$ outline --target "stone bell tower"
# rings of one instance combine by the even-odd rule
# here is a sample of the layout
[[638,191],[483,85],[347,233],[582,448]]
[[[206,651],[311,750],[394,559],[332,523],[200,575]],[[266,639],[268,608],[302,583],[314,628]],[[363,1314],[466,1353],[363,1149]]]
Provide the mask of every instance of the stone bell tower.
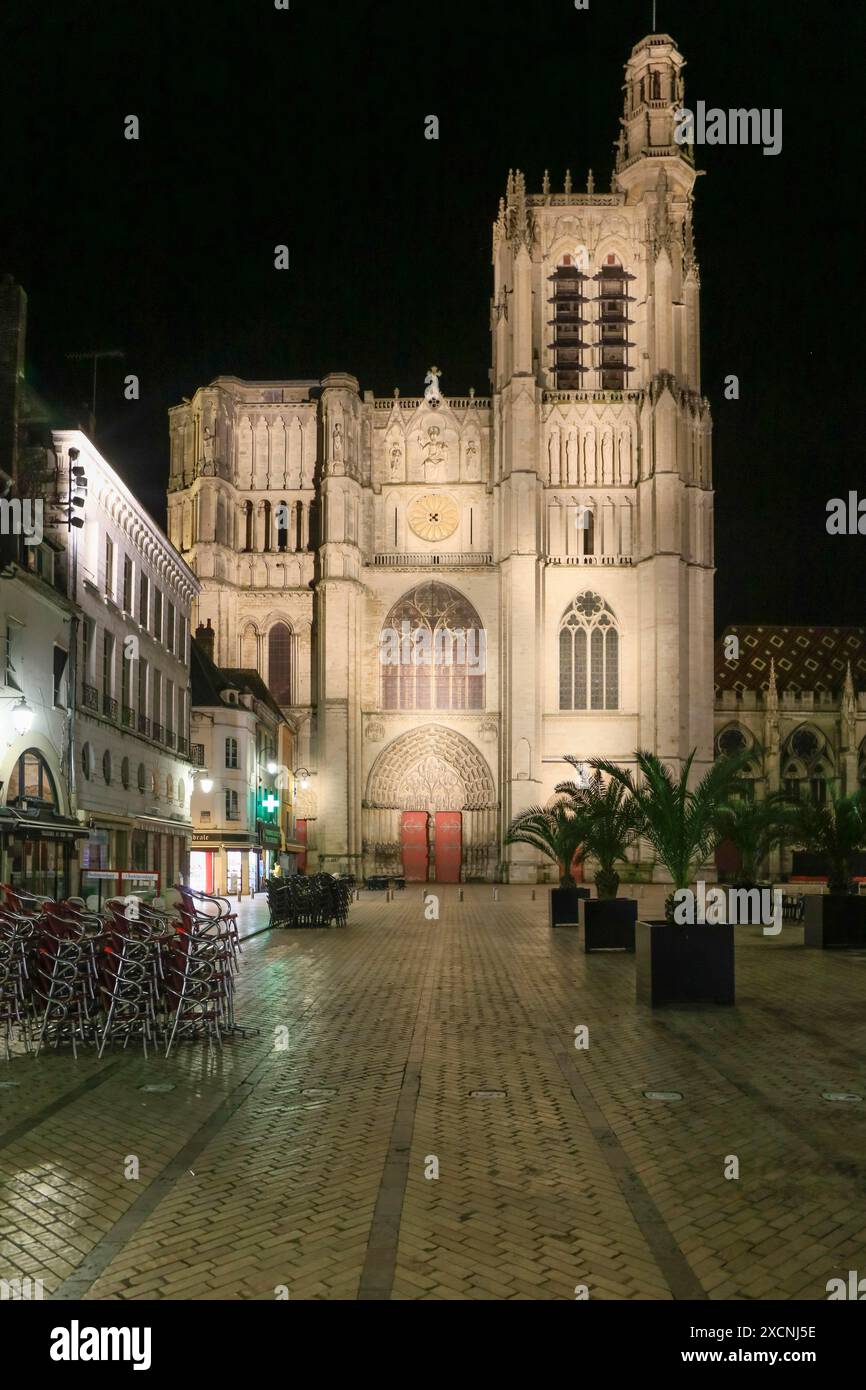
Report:
[[[502,740],[500,753],[503,824],[526,806],[544,801],[564,774],[563,754],[628,761],[637,747],[653,751],[676,768],[696,749],[695,776],[708,767],[713,757],[713,509],[710,412],[700,380],[700,282],[693,231],[694,152],[675,140],[676,117],[684,102],[683,59],[670,35],[650,35],[635,46],[625,67],[624,104],[609,190],[597,189],[592,170],[580,189],[568,171],[557,189],[546,170],[540,192],[529,192],[523,172],[511,170],[493,230],[492,361],[493,484],[496,498],[496,557],[500,578]],[[507,851],[510,879],[532,875],[530,857],[516,845]]]

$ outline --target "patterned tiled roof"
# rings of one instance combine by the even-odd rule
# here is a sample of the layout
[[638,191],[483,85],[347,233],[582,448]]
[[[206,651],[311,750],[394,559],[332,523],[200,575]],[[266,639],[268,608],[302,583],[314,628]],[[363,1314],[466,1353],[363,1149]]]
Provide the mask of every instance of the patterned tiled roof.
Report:
[[[715,689],[717,694],[724,691],[764,690],[768,689],[771,658],[775,663],[777,691],[838,691],[844,683],[847,665],[850,660],[855,691],[866,689],[866,627],[815,627],[756,625],[730,625],[715,644]],[[732,635],[739,639],[739,660],[727,660],[725,656],[725,638]]]

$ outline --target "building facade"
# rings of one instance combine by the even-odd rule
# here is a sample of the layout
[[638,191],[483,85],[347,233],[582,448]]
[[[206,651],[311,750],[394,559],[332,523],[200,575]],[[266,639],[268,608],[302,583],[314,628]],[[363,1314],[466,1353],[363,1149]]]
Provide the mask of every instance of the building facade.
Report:
[[309,380],[249,382],[222,376],[171,412],[170,537],[201,583],[197,620],[213,625],[218,665],[257,668],[284,711],[312,785],[300,795],[312,867],[363,874],[403,871],[410,879],[535,881],[541,867],[530,847],[503,843],[511,816],[550,797],[569,753],[630,761],[636,747],[652,749],[676,767],[695,748],[697,777],[713,758],[713,497],[710,412],[700,382],[700,281],[692,225],[694,155],[674,138],[675,112],[683,105],[683,59],[669,36],[655,34],[636,45],[627,64],[616,166],[609,190],[553,188],[547,175],[535,193],[512,171],[493,227],[490,396],[448,396],[439,368],[430,368],[423,395],[378,398],[345,372]]
[[78,890],[80,845],[89,835],[73,815],[67,773],[74,703],[69,678],[69,655],[76,610],[58,586],[59,557],[47,540],[33,547],[22,544],[20,537],[0,537],[0,882],[56,900]]
[[72,679],[77,691],[69,775],[72,806],[91,831],[82,848],[82,891],[87,897],[108,895],[120,887],[146,897],[186,876],[191,837],[190,681],[189,676],[190,613],[199,586],[195,576],[113,469],[83,432],[54,431],[54,445],[59,465],[58,496],[68,496],[68,469],[83,468],[87,486],[81,489],[83,528],[62,533],[68,592],[80,613]]
[[[716,646],[715,679],[715,754],[749,752],[748,774],[756,801],[781,791],[793,799],[827,803],[831,786],[848,795],[866,783],[866,628],[753,625],[733,625],[725,629]],[[810,855],[785,848],[772,854],[770,869],[775,875],[824,873],[827,867]],[[735,871],[736,862],[722,845],[718,857],[720,872]]]
[[212,658],[214,636],[212,628],[199,628],[192,646],[192,722],[193,758],[200,771],[192,796],[193,846],[190,862],[190,884],[200,891],[241,897],[259,891],[282,855],[281,806],[286,796],[285,777],[280,776],[281,727],[286,720],[256,671],[217,669]]

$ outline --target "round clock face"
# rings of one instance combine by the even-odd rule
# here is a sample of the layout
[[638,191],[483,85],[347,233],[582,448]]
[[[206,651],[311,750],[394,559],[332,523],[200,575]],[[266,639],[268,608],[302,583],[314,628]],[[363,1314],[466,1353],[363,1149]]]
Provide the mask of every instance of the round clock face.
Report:
[[447,495],[430,493],[415,498],[410,504],[408,510],[408,521],[413,532],[423,539],[430,541],[442,540],[451,536],[456,529],[459,521],[459,509],[454,500]]

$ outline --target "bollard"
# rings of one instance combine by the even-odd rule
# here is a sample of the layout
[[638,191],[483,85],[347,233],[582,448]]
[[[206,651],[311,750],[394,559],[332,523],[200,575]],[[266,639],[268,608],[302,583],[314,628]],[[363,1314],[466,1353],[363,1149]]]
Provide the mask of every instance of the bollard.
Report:
[[386,901],[390,902],[393,901],[394,893],[394,889],[389,886],[386,891]]
[[462,887],[460,887],[458,895],[458,901],[463,903],[464,899],[464,891]]
[[494,886],[493,893],[493,901],[498,903],[499,899],[499,888]]
[[533,887],[531,894],[531,900],[534,901],[536,900],[536,892],[534,888]]

